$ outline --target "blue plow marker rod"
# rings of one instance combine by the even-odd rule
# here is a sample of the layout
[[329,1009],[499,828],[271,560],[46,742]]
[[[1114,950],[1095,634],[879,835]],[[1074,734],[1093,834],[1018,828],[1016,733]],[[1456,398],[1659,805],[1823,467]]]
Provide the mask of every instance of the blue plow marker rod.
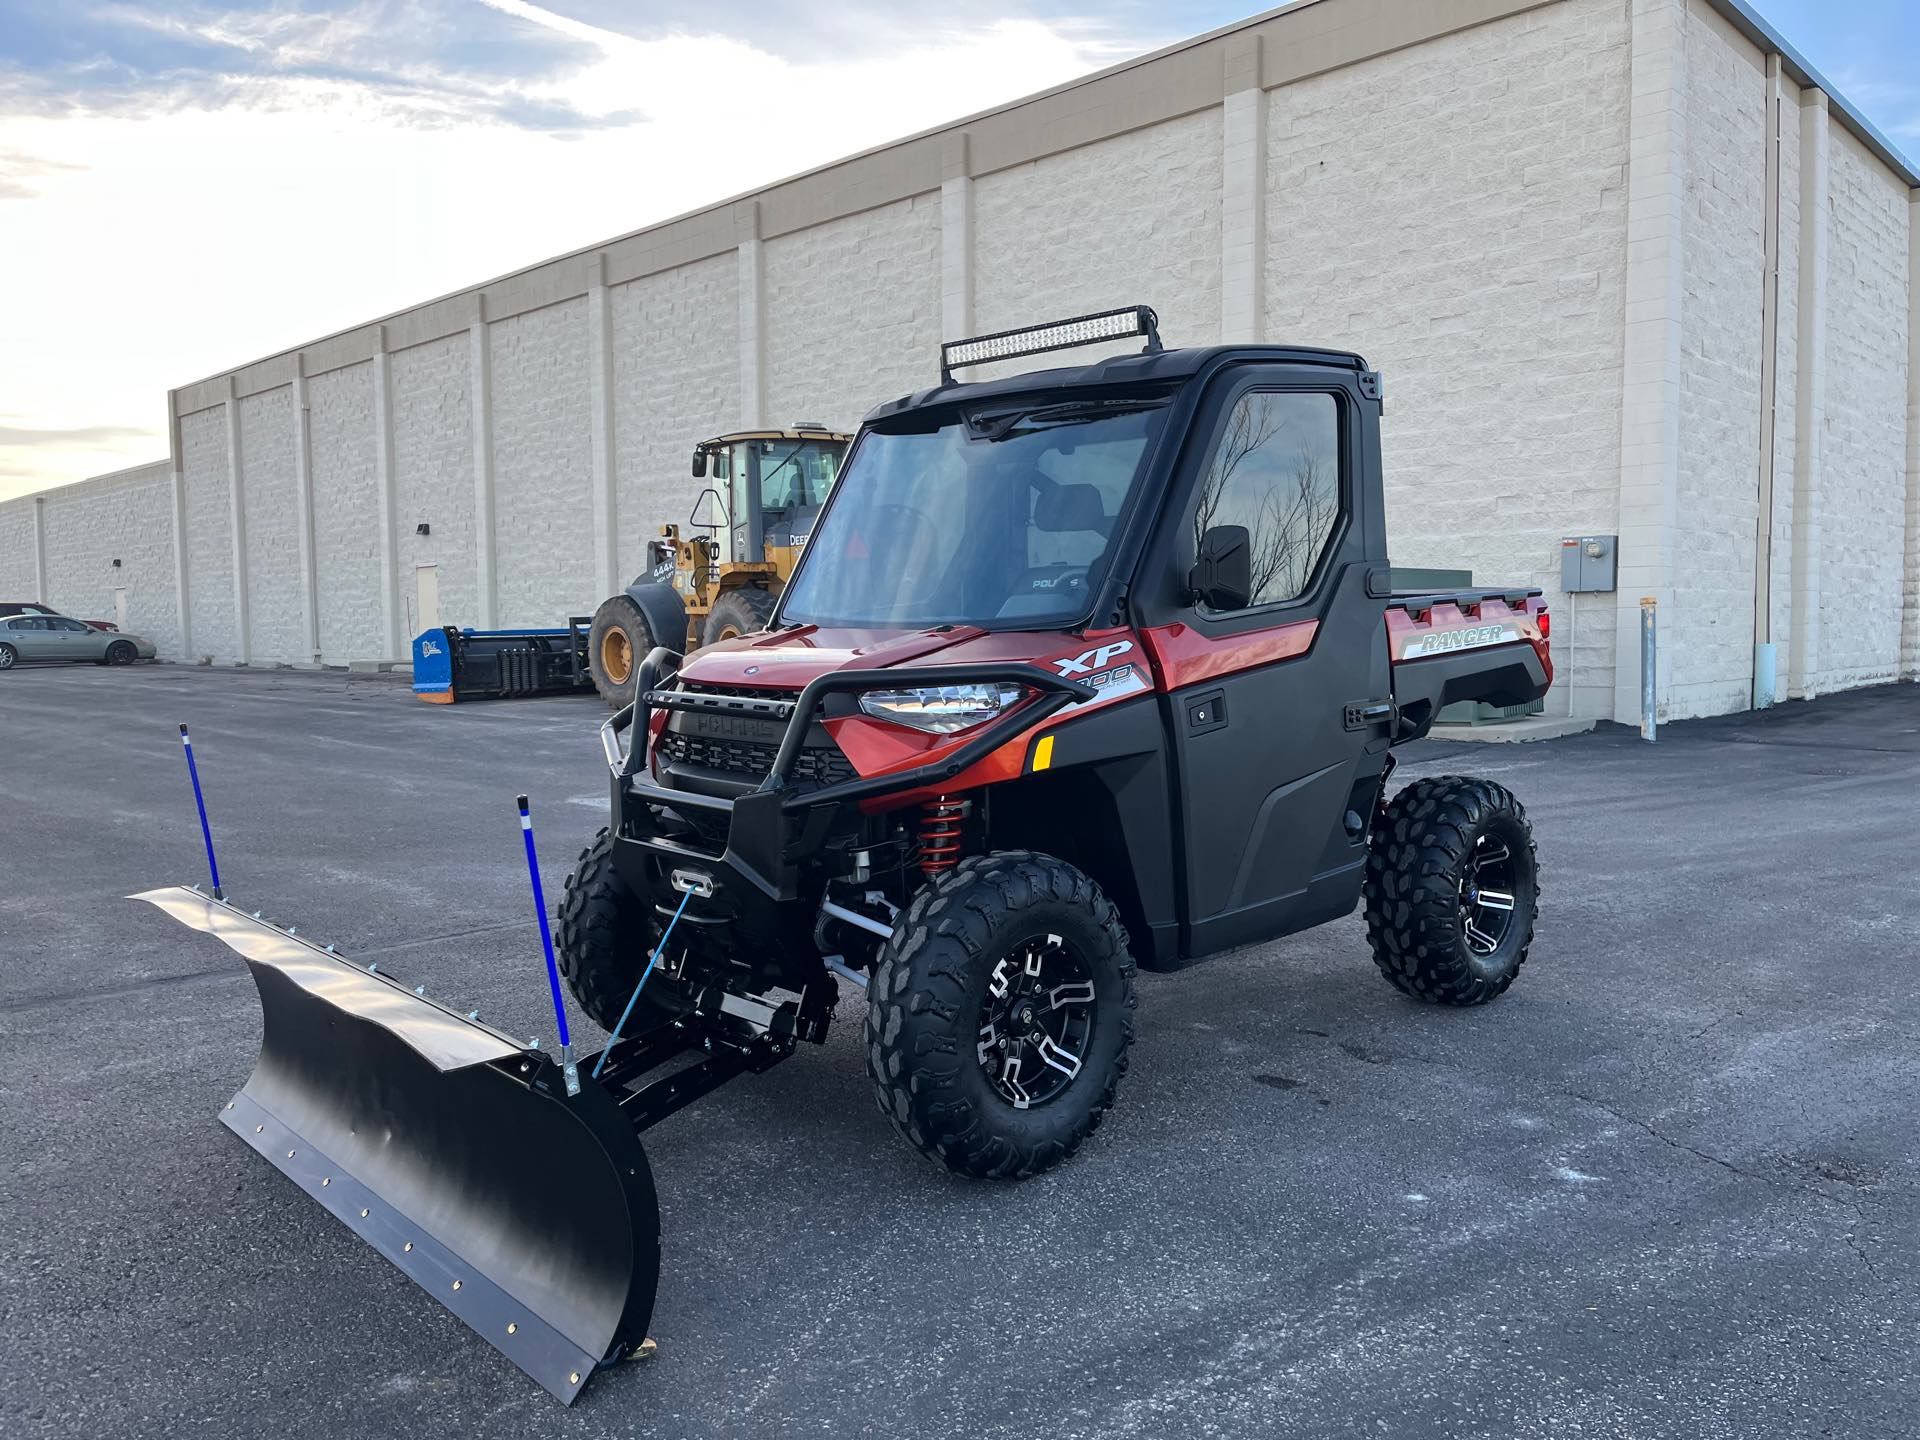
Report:
[[543,946],[552,1002],[563,1053],[570,1049],[570,1037],[537,859],[527,796],[520,795],[517,802],[527,861]]
[[187,725],[182,723],[179,728],[191,780],[210,873],[213,897],[218,900],[225,900],[223,892],[201,788],[197,773],[197,767]]
[[656,946],[638,983],[597,1062],[592,1073],[593,1078],[598,1078],[608,1056],[617,1044],[622,1031],[675,926],[691,897],[692,891],[682,891],[682,899],[660,941]]

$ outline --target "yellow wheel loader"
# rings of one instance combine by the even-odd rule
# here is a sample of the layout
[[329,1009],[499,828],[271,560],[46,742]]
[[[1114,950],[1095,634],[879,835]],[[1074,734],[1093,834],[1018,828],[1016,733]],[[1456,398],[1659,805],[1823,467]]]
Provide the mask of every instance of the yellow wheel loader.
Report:
[[734,432],[699,442],[692,453],[692,476],[713,481],[700,494],[689,517],[687,537],[679,525],[666,524],[648,548],[648,571],[596,609],[589,637],[589,667],[596,690],[615,708],[631,702],[634,670],[656,645],[694,648],[762,630],[794,568],[853,437],[803,421],[789,429]]

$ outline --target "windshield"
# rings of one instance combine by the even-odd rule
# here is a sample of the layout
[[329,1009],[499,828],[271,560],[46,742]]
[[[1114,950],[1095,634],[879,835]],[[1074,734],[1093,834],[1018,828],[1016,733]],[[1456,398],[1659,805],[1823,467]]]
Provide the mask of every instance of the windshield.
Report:
[[1043,405],[1005,405],[981,409],[926,430],[868,432],[838,483],[840,493],[814,532],[781,606],[782,621],[846,627],[918,628],[943,624],[1033,628],[1075,623],[1086,614],[1092,592],[1103,580],[1119,518],[1164,416],[1165,399],[1136,397]]
[[758,474],[763,510],[780,512],[818,509],[833,483],[843,445],[839,442],[800,441],[752,441],[749,453]]

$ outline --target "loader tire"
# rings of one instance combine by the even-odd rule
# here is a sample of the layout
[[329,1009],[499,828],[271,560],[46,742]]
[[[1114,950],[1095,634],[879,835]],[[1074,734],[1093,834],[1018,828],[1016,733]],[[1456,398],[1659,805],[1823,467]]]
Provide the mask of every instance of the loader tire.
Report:
[[921,888],[884,942],[870,987],[865,1037],[877,1104],[898,1132],[921,1152],[957,1173],[979,1178],[1026,1179],[1070,1158],[1111,1108],[1133,1037],[1135,964],[1116,908],[1087,875],[1059,859],[1029,852],[1003,852],[970,858]]
[[611,708],[621,708],[633,699],[635,671],[658,642],[634,599],[623,593],[605,599],[595,611],[589,632],[588,651],[589,672],[596,690]]
[[777,604],[778,597],[768,590],[753,585],[726,591],[715,603],[706,621],[701,638],[702,645],[710,645],[722,640],[759,633],[765,629]]
[[[557,964],[579,1006],[603,1029],[611,1033],[629,1004],[661,931],[651,906],[625,884],[614,869],[612,832],[604,827],[582,854],[567,881],[559,908],[556,953]],[[682,1014],[688,1008],[679,985],[655,968],[620,1033],[628,1038]]]
[[1383,976],[1400,991],[1421,1001],[1458,1006],[1478,1005],[1499,996],[1512,984],[1527,956],[1537,913],[1537,861],[1530,825],[1519,801],[1502,786],[1466,776],[1420,778],[1399,792],[1386,807],[1370,839],[1365,888],[1365,911],[1372,954]]

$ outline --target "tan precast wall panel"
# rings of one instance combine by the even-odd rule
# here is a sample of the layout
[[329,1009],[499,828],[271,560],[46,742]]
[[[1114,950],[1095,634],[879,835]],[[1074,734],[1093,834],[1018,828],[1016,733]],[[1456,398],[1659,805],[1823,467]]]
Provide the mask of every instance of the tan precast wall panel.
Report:
[[[1133,303],[1151,304],[1158,312],[1162,336],[1169,346],[1211,344],[1218,336],[1220,313],[1220,189],[1221,115],[1218,108],[988,175],[975,183],[975,325],[980,333]],[[1029,361],[971,368],[966,377],[978,379],[1031,367]],[[1062,358],[1060,363],[1079,364],[1108,352],[1092,347]],[[1113,347],[1110,354],[1140,349],[1138,340]]]
[[[153,641],[162,656],[174,658],[180,653],[174,586],[170,462],[162,461],[67,486],[48,496],[45,510],[48,586],[45,601],[62,612],[90,619],[116,619],[115,590],[124,588],[127,598],[126,631]],[[0,585],[5,598],[19,598]]]
[[623,585],[644,570],[646,546],[664,522],[684,523],[699,485],[688,473],[693,443],[734,428],[740,411],[738,348],[738,269],[731,248],[726,254],[610,288],[617,564]]
[[1660,625],[1671,657],[1668,715],[1675,718],[1745,709],[1751,702],[1753,663],[1754,548],[1757,538],[1766,201],[1766,57],[1701,0],[1689,0],[1683,34],[1685,134],[1683,169],[1680,418],[1675,596]]
[[311,662],[305,647],[303,581],[296,538],[299,532],[294,459],[295,432],[291,386],[284,386],[239,400],[241,466],[247,531],[247,601],[252,634],[251,661],[258,664]]
[[785,182],[771,187],[758,197],[761,208],[761,238],[772,239],[938,190],[942,181],[942,139],[937,135],[918,138],[837,164],[814,178]]
[[504,320],[583,296],[590,283],[593,255],[580,255],[566,258],[502,280],[487,287],[485,295],[485,317],[491,321]]
[[941,310],[940,207],[935,194],[864,212],[766,242],[764,251],[765,339],[768,375],[767,404],[771,422],[784,426],[808,419],[851,431],[873,403],[936,383]]
[[[574,299],[490,324],[493,452],[495,491],[497,622],[504,627],[560,624],[570,614],[590,614],[599,597],[591,546],[592,515],[587,316],[584,300]],[[450,624],[472,624],[475,619],[447,609],[443,595],[442,616]]]
[[1904,562],[1907,371],[1907,187],[1849,132],[1836,124],[1831,137],[1826,414],[1823,442],[1819,690],[1824,691],[1896,678],[1900,646],[1899,581]]
[[299,353],[295,352],[281,355],[249,365],[233,373],[235,393],[242,397],[248,397],[291,384],[298,374]]
[[[440,613],[445,623],[456,623],[476,613],[474,469],[470,412],[469,337],[464,329],[456,335],[395,351],[390,358],[399,573],[403,641],[409,641],[420,630],[414,569],[421,565],[437,565]],[[422,522],[430,526],[429,536],[419,536],[415,531]]]
[[313,376],[308,383],[316,583],[320,650],[329,663],[380,658],[383,650],[374,371],[371,359]]
[[306,375],[312,377],[371,360],[379,345],[380,331],[376,324],[334,336],[309,346],[302,352]]
[[386,322],[386,341],[389,351],[395,352],[454,336],[464,335],[481,316],[482,300],[478,291],[453,296],[410,310]]
[[1573,0],[1307,80],[1268,96],[1267,339],[1357,349],[1384,372],[1388,540],[1396,565],[1471,568],[1481,580],[1542,585],[1555,612],[1556,690],[1549,707],[1565,711],[1569,679],[1580,685],[1588,713],[1611,713],[1613,642],[1610,596],[1583,596],[1578,619],[1558,588],[1558,537],[1617,530],[1629,31],[1616,0]]
[[723,254],[731,254],[736,244],[736,220],[731,207],[721,207],[617,240],[602,247],[606,260],[606,283],[612,286],[645,276],[663,273]]
[[185,498],[190,614],[193,648],[190,659],[206,656],[229,662],[239,655],[239,637],[235,622],[226,413],[223,406],[182,415],[179,422],[181,472]]

